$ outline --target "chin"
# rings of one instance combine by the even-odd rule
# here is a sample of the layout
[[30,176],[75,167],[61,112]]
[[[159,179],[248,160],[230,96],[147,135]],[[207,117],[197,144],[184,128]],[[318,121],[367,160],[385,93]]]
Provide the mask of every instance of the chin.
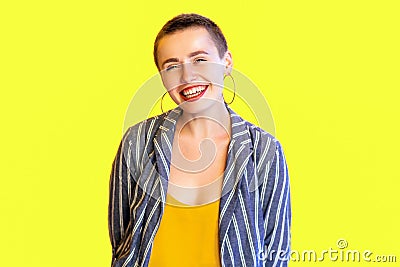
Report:
[[179,105],[183,110],[183,111],[188,113],[195,114],[209,113],[218,109],[214,109],[214,107],[219,107],[223,102],[224,101],[213,98],[210,98],[203,96],[203,97],[195,101],[185,101],[179,104]]

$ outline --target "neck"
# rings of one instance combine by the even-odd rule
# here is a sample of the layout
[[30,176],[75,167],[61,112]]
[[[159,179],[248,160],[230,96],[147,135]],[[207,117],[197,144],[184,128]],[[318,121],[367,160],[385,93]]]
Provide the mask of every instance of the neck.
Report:
[[176,130],[180,132],[180,134],[193,137],[194,139],[199,138],[208,138],[217,137],[223,135],[231,136],[231,127],[230,114],[226,107],[224,101],[219,104],[215,104],[201,112],[197,113],[193,113],[183,112],[179,120],[178,121]]

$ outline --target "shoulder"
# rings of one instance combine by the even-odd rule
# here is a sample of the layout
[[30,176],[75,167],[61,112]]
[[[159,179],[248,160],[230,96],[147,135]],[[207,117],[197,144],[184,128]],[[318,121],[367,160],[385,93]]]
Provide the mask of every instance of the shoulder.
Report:
[[232,134],[242,133],[247,132],[250,140],[247,140],[253,152],[253,157],[256,163],[267,164],[272,162],[277,154],[281,153],[282,149],[280,143],[275,136],[261,128],[246,120],[236,113],[229,107],[227,107],[231,115],[232,124]]
[[270,190],[288,182],[287,176],[288,177],[286,161],[280,141],[275,136],[250,122],[245,121],[244,124],[248,131],[251,140],[252,156],[254,166],[255,182],[250,184],[254,186],[254,190],[262,185]]
[[140,143],[143,141],[152,139],[156,134],[157,131],[166,119],[170,111],[165,112],[165,113],[151,117],[133,125],[128,128],[125,132],[123,138],[123,140],[128,141],[134,141],[138,143]]
[[280,144],[276,137],[274,136],[270,133],[256,125],[244,119],[242,119],[247,130],[250,138],[252,142],[252,146],[253,150],[256,155],[265,154],[267,154],[270,159],[272,158],[276,151],[280,146]]
[[275,136],[256,125],[242,118],[237,114],[234,116],[238,116],[242,122],[248,133],[251,141],[251,146],[253,154],[254,163],[259,171],[265,169],[269,170],[270,168],[278,158],[283,156],[283,150],[280,142]]
[[[236,113],[229,107],[227,107],[229,112],[231,116],[232,128],[238,128],[240,129],[235,131],[247,131],[249,135],[253,142],[254,143],[258,144],[262,144],[271,142],[275,142],[277,141],[275,137],[270,133],[248,121],[240,116],[240,115]],[[240,127],[235,127],[238,126]]]

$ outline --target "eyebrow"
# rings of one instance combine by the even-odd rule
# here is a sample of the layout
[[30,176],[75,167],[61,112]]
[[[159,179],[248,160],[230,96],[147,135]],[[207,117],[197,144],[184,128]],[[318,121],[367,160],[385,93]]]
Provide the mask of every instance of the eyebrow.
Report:
[[[203,50],[197,50],[199,51],[192,52],[187,56],[192,57],[199,55],[200,54],[204,54],[208,55],[209,53]],[[162,63],[161,67],[162,66],[163,66],[168,63],[173,62],[179,62],[179,59],[177,58],[170,58],[166,60]]]

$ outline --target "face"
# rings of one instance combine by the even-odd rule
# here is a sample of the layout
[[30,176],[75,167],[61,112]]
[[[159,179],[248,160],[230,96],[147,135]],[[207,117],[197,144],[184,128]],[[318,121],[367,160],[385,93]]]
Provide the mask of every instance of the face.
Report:
[[189,28],[166,36],[161,39],[158,46],[158,50],[157,59],[163,83],[174,102],[184,108],[185,111],[199,112],[203,109],[209,108],[211,104],[219,103],[223,103],[223,97],[222,95],[224,75],[228,75],[232,67],[232,57],[228,50],[221,59],[215,45],[208,32],[205,28],[198,27],[194,28]]

